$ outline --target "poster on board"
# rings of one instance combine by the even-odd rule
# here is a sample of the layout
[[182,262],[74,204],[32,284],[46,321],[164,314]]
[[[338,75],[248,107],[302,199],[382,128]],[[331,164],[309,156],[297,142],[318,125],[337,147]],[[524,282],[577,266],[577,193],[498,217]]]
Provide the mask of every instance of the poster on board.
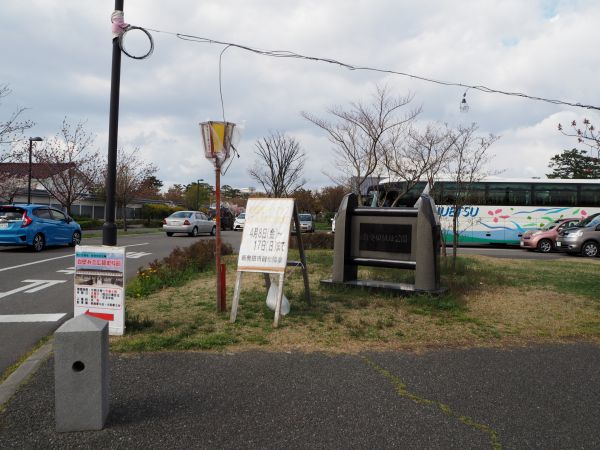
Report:
[[290,227],[294,206],[294,199],[252,198],[247,201],[246,216],[238,260],[238,271],[277,273],[284,273],[287,262]]
[[75,255],[74,304],[74,316],[85,314],[109,321],[109,335],[123,335],[125,327],[124,319],[125,313],[124,296],[125,274],[125,249],[121,247],[103,246],[76,246]]

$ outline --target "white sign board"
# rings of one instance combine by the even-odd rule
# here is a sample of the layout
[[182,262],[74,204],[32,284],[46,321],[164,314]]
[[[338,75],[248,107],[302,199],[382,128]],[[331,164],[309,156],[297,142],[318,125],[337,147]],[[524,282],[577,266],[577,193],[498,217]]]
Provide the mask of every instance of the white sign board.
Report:
[[248,200],[245,215],[245,221],[238,261],[238,271],[277,273],[284,273],[286,269],[291,220],[294,208],[294,199],[285,199],[253,198]]
[[125,249],[120,247],[104,246],[76,246],[75,257],[74,304],[74,316],[85,314],[109,321],[109,335],[123,335],[125,327],[124,319],[125,313],[124,291],[125,279]]

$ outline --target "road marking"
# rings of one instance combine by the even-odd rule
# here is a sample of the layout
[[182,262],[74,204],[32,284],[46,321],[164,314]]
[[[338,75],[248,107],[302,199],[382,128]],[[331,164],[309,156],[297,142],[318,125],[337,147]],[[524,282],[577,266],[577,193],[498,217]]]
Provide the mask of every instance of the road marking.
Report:
[[0,315],[0,323],[15,323],[38,322],[54,322],[58,321],[64,317],[67,313],[59,313],[57,314],[30,314],[4,315]]
[[25,293],[33,293],[54,285],[67,282],[64,280],[24,280],[21,282],[30,284],[28,284],[4,293],[0,293],[0,298],[8,296],[18,292],[25,291]]
[[[10,267],[2,268],[1,267],[0,272],[15,269],[32,265],[38,264],[55,260],[69,257],[74,258],[74,253],[72,254],[66,255],[53,258],[46,259],[32,262]],[[129,247],[148,245],[149,243],[147,242],[145,243],[133,244],[129,245],[121,246],[126,248]]]
[[67,269],[63,269],[55,271],[58,273],[63,273],[69,275],[74,274],[75,272],[75,267],[68,267]]
[[19,265],[0,269],[0,272],[14,269],[28,266],[32,265],[46,262],[69,257],[74,257],[74,254],[69,254],[71,255],[68,255],[37,261],[32,262]]
[[145,256],[153,254],[149,252],[127,252],[126,255],[127,258],[134,259],[138,259]]

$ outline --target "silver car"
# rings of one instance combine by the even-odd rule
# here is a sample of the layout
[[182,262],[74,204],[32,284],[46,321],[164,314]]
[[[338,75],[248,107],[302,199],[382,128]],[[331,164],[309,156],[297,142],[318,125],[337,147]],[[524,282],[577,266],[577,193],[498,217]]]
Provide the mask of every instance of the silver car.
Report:
[[590,215],[590,216],[583,220],[573,227],[562,230],[559,234],[556,243],[557,249],[564,251],[570,254],[580,254],[589,257],[600,256],[600,213]]
[[208,216],[201,212],[197,211],[177,211],[163,220],[163,231],[165,231],[167,236],[173,236],[174,233],[184,233],[190,236],[196,236],[201,233],[207,233],[214,236],[216,232],[216,227],[215,222],[208,218]]
[[309,213],[301,213],[303,214],[299,214],[299,219],[301,232],[314,232],[315,230],[315,225],[311,214]]

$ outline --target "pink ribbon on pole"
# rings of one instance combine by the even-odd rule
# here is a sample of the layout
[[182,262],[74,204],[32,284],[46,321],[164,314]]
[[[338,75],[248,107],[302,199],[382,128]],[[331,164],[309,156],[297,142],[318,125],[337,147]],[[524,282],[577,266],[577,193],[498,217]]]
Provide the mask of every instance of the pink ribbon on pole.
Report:
[[122,35],[126,31],[129,26],[130,25],[124,22],[124,15],[123,11],[115,10],[111,15],[112,31],[112,35],[113,39],[118,37]]

